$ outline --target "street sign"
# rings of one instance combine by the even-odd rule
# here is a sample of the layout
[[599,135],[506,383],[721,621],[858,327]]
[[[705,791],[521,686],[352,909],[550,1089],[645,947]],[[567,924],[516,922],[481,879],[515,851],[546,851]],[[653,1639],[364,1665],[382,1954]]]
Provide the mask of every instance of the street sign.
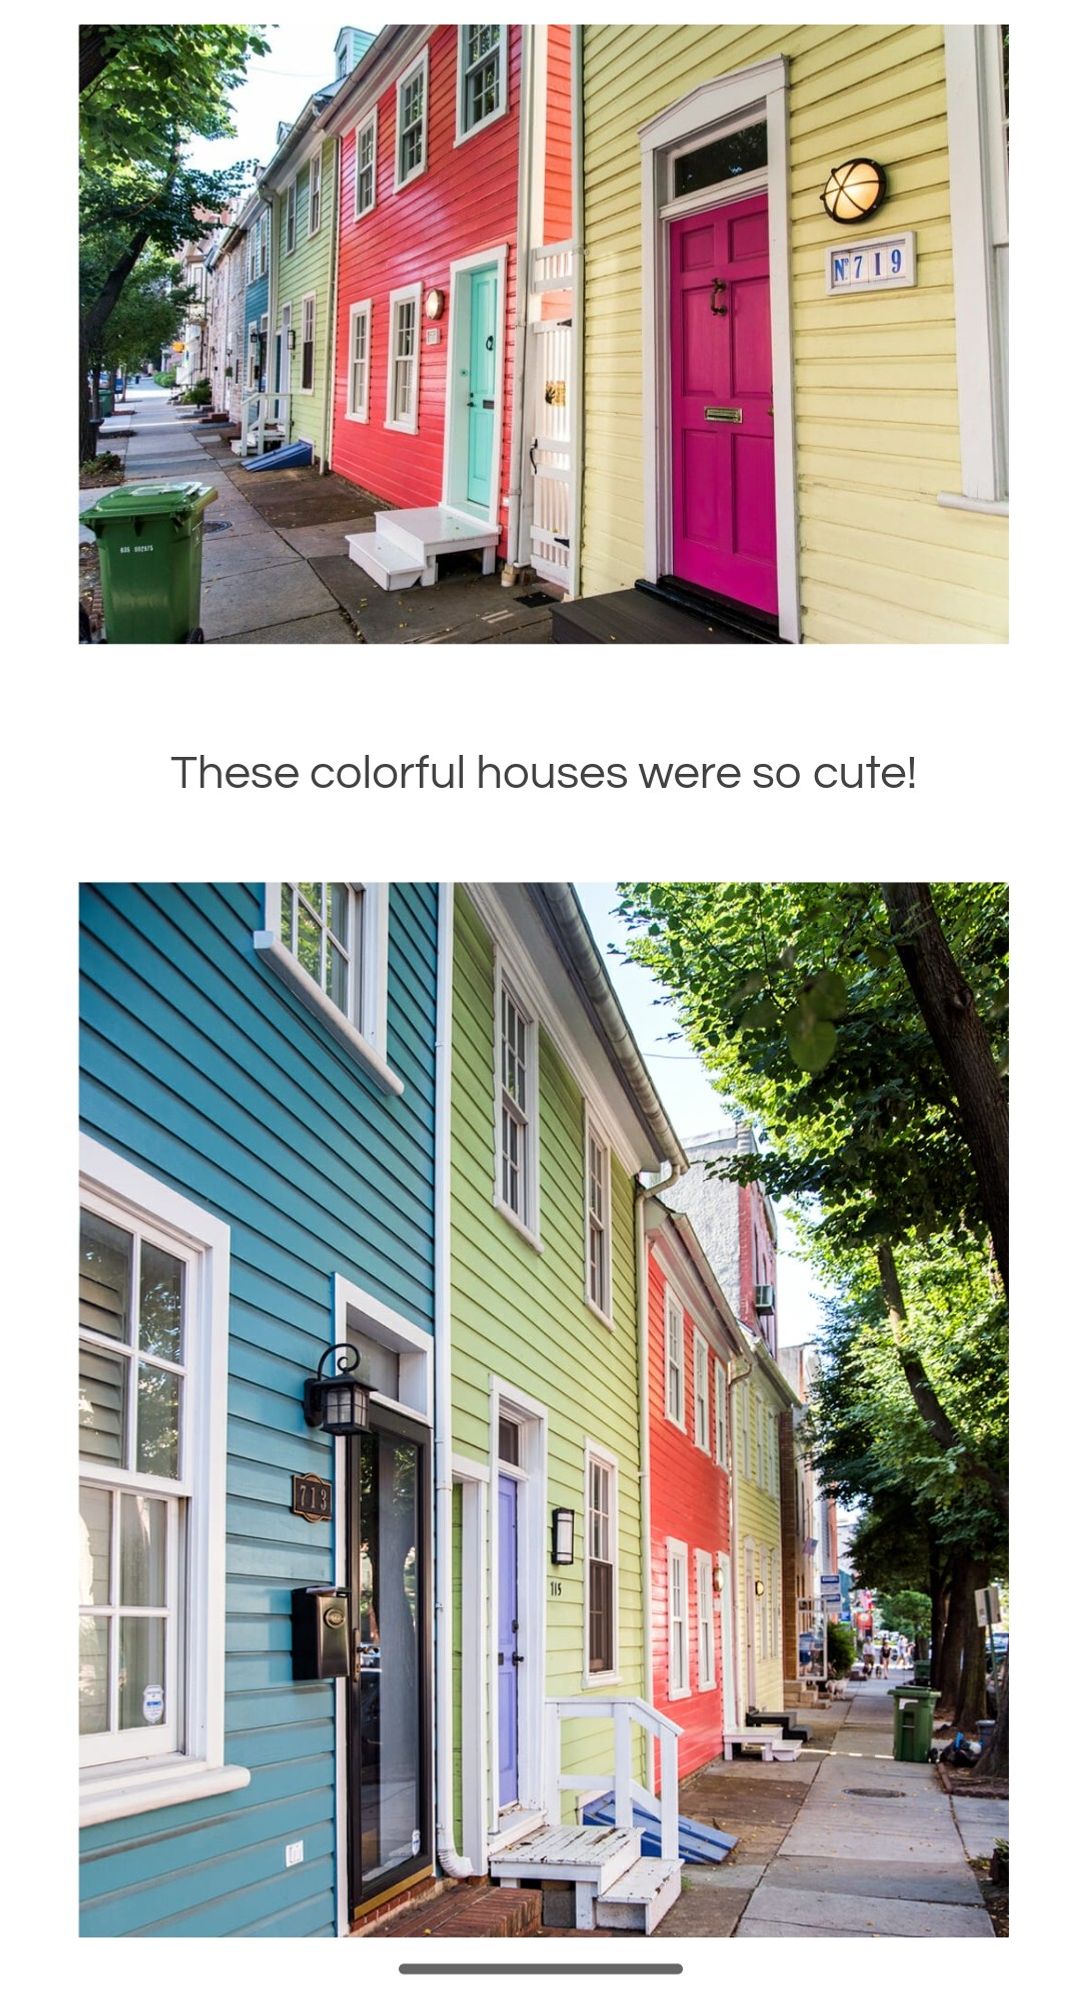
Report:
[[824,1604],[839,1605],[843,1602],[839,1574],[822,1575],[821,1582],[821,1593]]
[[975,1591],[976,1621],[980,1626],[991,1627],[1001,1619],[1000,1593],[996,1585]]

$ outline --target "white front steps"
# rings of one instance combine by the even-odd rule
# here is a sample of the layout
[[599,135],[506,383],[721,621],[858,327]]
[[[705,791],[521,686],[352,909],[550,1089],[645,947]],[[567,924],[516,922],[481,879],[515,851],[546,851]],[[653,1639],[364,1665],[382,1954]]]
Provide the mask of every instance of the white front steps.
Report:
[[546,1825],[489,1855],[489,1871],[493,1878],[516,1887],[524,1881],[572,1882],[575,1889],[575,1921],[577,1929],[618,1928],[650,1934],[680,1894],[680,1863],[641,1858],[641,1832],[638,1828]]
[[782,1727],[757,1726],[740,1729],[726,1730],[724,1740],[724,1759],[731,1762],[734,1748],[737,1744],[742,1749],[758,1749],[764,1762],[772,1761],[775,1756],[785,1758],[785,1752],[793,1746],[785,1741]]
[[404,589],[418,582],[427,587],[437,583],[437,558],[454,550],[481,549],[485,576],[494,573],[500,529],[466,514],[442,505],[434,507],[380,512],[375,515],[375,533],[345,536],[349,556],[383,589]]

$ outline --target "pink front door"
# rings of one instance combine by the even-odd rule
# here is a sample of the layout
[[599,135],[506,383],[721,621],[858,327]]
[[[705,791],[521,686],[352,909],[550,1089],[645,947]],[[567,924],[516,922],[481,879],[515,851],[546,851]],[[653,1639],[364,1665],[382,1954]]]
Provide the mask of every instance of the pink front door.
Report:
[[677,577],[766,613],[778,612],[767,199],[761,194],[671,223],[672,483],[672,564]]

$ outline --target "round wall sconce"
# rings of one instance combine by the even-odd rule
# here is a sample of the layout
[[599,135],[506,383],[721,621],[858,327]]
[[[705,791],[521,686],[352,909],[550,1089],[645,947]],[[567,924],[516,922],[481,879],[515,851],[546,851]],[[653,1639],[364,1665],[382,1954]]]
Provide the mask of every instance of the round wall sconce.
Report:
[[765,1594],[765,1586],[762,1579],[756,1579],[755,1583],[754,1592],[756,1598],[762,1598]]
[[[317,1376],[306,1381],[304,1387],[304,1413],[306,1422],[313,1427],[320,1427],[332,1436],[343,1436],[365,1431],[369,1428],[369,1389],[355,1373],[360,1363],[359,1351],[349,1343],[328,1346],[320,1359]],[[339,1356],[330,1375],[323,1375],[326,1361]]]
[[719,1596],[723,1594],[724,1584],[724,1570],[722,1564],[715,1564],[713,1575],[713,1586],[715,1595]]
[[886,169],[871,159],[856,158],[832,169],[820,198],[830,218],[840,223],[858,223],[873,214],[884,202],[887,192]]
[[551,1561],[554,1566],[572,1565],[574,1557],[574,1510],[569,1508],[554,1508],[552,1514],[552,1540]]
[[424,303],[424,309],[426,318],[433,321],[440,319],[444,311],[445,297],[444,292],[434,288],[427,292]]

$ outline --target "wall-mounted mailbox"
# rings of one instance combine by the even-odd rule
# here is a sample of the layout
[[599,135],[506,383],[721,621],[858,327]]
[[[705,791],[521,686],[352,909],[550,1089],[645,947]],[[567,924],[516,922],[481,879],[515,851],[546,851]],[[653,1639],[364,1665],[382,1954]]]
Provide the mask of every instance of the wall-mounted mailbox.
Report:
[[294,1680],[305,1681],[348,1676],[350,1669],[350,1606],[348,1590],[322,1585],[295,1588],[292,1593],[292,1663]]

